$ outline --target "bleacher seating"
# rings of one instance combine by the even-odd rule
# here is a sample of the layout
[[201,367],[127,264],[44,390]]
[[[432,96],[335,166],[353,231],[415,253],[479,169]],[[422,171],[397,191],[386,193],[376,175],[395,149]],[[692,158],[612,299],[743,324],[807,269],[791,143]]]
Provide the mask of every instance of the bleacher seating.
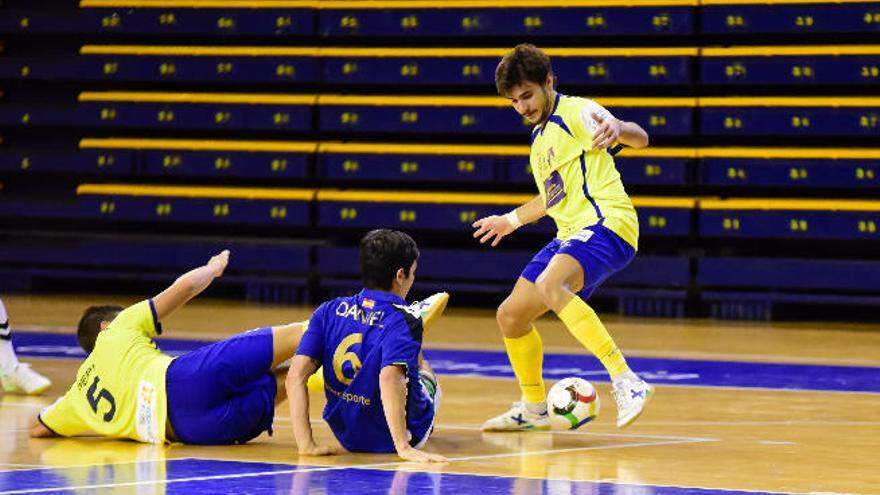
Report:
[[239,253],[229,281],[255,300],[306,302],[356,286],[355,237],[370,227],[399,227],[426,239],[419,271],[421,287],[496,294],[506,292],[531,252],[521,246],[549,238],[555,227],[546,219],[516,234],[524,242],[490,250],[470,239],[471,222],[484,215],[505,212],[536,194],[528,163],[527,126],[494,90],[494,66],[512,45],[528,38],[552,56],[561,93],[592,96],[622,119],[638,122],[651,136],[650,148],[621,150],[614,159],[640,216],[640,254],[631,266],[608,281],[597,294],[626,314],[673,316],[709,314],[719,318],[771,318],[776,304],[870,305],[878,303],[872,257],[879,237],[880,137],[880,1],[709,0],[553,0],[546,2],[479,0],[352,0],[58,0],[39,5],[26,0],[7,0],[0,8],[0,182],[0,227],[10,242],[0,244],[0,270],[10,275],[6,286],[26,290],[53,279],[158,278],[196,262],[224,235]]

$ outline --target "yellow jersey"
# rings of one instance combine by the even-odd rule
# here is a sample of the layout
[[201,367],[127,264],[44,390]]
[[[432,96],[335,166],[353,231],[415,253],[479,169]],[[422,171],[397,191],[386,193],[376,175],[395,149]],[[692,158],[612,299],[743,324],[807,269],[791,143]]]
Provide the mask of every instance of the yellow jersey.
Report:
[[173,358],[160,352],[152,338],[161,333],[161,326],[157,318],[152,300],[146,300],[124,309],[97,338],[94,349],[81,365],[76,375],[76,380],[66,394],[40,412],[39,420],[48,428],[61,436],[71,436],[90,432],[113,438],[126,438],[149,443],[164,443],[167,417],[166,371]]
[[612,157],[606,150],[591,150],[593,133],[598,126],[590,114],[594,112],[606,119],[614,117],[604,107],[589,99],[568,96],[557,93],[552,114],[545,123],[534,128],[531,139],[530,164],[535,181],[545,205],[547,213],[557,224],[557,237],[563,241],[586,227],[601,224],[613,231],[637,250],[639,232],[636,211],[624,188]]

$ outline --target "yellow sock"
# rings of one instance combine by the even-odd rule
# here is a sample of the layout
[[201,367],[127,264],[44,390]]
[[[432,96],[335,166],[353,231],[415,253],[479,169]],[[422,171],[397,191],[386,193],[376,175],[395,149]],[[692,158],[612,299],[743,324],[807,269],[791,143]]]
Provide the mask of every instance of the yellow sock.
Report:
[[504,337],[504,342],[509,359],[519,383],[524,401],[528,403],[540,403],[546,400],[545,386],[542,376],[543,354],[543,347],[541,337],[533,325],[529,332],[522,337],[510,339]]
[[578,297],[574,297],[566,305],[558,315],[575,338],[600,360],[612,378],[630,370],[624,357],[600,320],[595,312],[588,304]]

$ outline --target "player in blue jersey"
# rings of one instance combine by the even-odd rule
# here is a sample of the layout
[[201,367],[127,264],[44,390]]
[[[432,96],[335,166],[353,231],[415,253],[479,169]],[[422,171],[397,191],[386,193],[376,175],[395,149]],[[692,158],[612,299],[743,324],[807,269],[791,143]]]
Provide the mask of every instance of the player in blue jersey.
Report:
[[[407,307],[405,299],[414,281],[419,251],[413,239],[405,233],[391,230],[374,230],[365,235],[360,244],[360,268],[365,289],[353,296],[337,298],[324,303],[314,313],[303,336],[287,377],[287,387],[295,437],[300,455],[326,455],[334,453],[336,449],[315,445],[309,418],[309,401],[306,384],[309,378],[322,364],[327,402],[323,416],[341,445],[351,452],[396,453],[405,460],[421,462],[446,462],[445,457],[420,450],[431,434],[440,397],[440,389],[434,373],[421,354],[424,325],[419,309]],[[448,295],[442,293],[431,297],[441,299],[441,309]]]

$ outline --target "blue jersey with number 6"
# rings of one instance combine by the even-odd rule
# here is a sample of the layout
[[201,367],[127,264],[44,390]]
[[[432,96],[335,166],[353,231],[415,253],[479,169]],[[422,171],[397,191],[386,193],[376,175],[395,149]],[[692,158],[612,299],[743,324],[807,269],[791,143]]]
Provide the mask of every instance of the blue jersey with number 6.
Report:
[[380,371],[387,366],[402,366],[407,378],[406,419],[411,445],[416,445],[429,434],[433,426],[434,412],[431,400],[420,383],[418,359],[422,343],[423,322],[418,316],[409,312],[404,300],[395,294],[365,289],[355,296],[338,298],[324,303],[314,312],[296,354],[310,357],[324,366],[325,391],[327,402],[323,416],[342,446],[350,451],[373,452],[395,452],[394,446],[386,420],[380,394],[379,379]]

